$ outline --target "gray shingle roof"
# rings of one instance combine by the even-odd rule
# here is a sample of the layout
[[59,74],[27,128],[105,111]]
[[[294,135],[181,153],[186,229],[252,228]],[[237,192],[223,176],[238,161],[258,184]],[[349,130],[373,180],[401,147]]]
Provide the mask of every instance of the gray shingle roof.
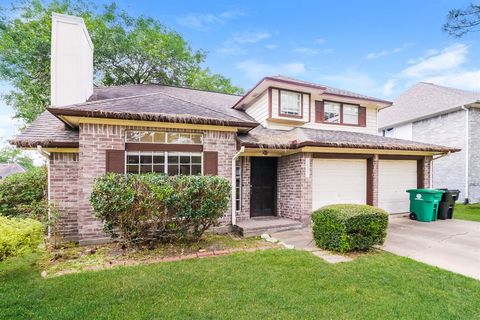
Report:
[[463,106],[480,101],[480,92],[474,92],[441,86],[430,83],[420,82],[410,88],[395,99],[392,106],[380,111],[378,118],[379,124],[379,129],[391,127],[396,125],[426,118],[459,109]]
[[16,163],[0,163],[0,179],[2,179],[6,177],[15,173],[18,173],[25,172],[25,170],[23,167]]
[[323,130],[303,128],[299,127],[288,131],[268,129],[259,126],[245,134],[237,136],[242,145],[256,147],[282,149],[287,148],[296,148],[306,146],[337,147],[344,148],[378,149],[387,150],[399,150],[418,151],[437,152],[442,153],[459,151],[459,149],[398,139],[369,134],[353,132],[333,130]]
[[71,114],[86,114],[92,116],[135,119],[164,121],[219,124],[255,127],[258,123],[244,112],[231,108],[240,98],[240,96],[183,88],[158,85],[133,85],[129,86],[122,86],[97,88],[88,102],[84,103],[58,107],[50,107],[48,110],[55,114],[64,115]]
[[20,147],[34,147],[38,145],[45,147],[49,147],[53,146],[60,147],[73,147],[78,146],[79,138],[78,130],[74,130],[68,127],[64,123],[49,112],[45,111],[19,135],[9,141],[10,143]]

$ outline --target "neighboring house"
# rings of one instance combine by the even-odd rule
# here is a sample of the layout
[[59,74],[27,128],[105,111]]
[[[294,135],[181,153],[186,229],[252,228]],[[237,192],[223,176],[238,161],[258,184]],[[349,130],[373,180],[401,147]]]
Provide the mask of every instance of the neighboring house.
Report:
[[26,171],[23,167],[16,163],[0,163],[0,180],[1,180],[13,174],[17,173],[21,173]]
[[415,85],[400,95],[388,109],[382,110],[379,114],[379,129],[384,136],[417,141],[427,143],[439,144],[461,149],[462,151],[433,161],[432,185],[436,188],[460,189],[461,193],[460,197],[471,202],[480,202],[480,92],[471,92],[422,82]]
[[392,213],[409,211],[407,188],[429,187],[431,157],[459,151],[455,148],[382,137],[377,132],[377,110],[390,106],[390,102],[347,91],[279,76],[264,78],[243,96],[230,95],[162,85],[130,85],[92,89],[92,65],[93,49],[82,19],[54,14],[52,38],[52,106],[11,143],[20,147],[40,149],[48,159],[50,200],[56,202],[63,213],[59,228],[66,238],[84,244],[104,240],[101,222],[93,217],[89,198],[95,178],[107,172],[130,173],[156,172],[168,174],[209,174],[223,176],[232,182],[232,203],[220,222],[225,229],[255,217],[278,216],[308,223],[311,211],[331,203],[356,203],[380,206]]

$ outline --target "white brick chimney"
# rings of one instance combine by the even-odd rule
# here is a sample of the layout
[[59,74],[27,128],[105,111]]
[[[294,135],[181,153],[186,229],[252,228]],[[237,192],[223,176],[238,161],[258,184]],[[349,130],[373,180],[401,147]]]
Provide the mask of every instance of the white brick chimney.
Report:
[[51,57],[51,106],[59,106],[85,102],[93,94],[93,54],[94,48],[87,29],[82,18],[74,16],[52,13]]

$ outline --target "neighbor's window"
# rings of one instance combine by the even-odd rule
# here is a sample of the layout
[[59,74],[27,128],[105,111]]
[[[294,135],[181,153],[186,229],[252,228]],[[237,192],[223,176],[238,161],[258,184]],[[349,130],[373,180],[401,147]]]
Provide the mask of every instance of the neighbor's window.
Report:
[[235,206],[236,211],[240,211],[241,209],[241,160],[239,157],[236,161],[235,170],[236,187],[235,194],[236,198],[235,199]]
[[358,125],[359,123],[359,109],[357,105],[343,104],[343,123],[346,124],[353,124]]
[[125,138],[126,142],[135,143],[152,143],[185,144],[202,144],[203,140],[203,135],[199,133],[189,133],[167,132],[145,131],[126,131],[126,135]]
[[280,90],[280,114],[290,116],[302,116],[302,93],[288,91]]
[[158,173],[162,173],[170,175],[202,175],[202,153],[188,152],[158,152],[130,151],[126,153],[126,172],[138,174],[141,173],[149,173],[153,172]]
[[340,103],[325,101],[324,106],[324,122],[333,123],[340,123],[340,119],[341,105]]

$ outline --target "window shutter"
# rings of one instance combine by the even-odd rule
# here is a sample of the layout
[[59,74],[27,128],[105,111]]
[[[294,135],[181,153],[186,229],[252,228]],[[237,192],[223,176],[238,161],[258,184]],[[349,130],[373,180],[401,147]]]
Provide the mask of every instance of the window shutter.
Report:
[[315,121],[319,123],[322,123],[324,118],[324,102],[322,101],[315,101]]
[[123,150],[106,150],[106,172],[121,173],[125,173],[125,151]]
[[203,174],[206,175],[218,175],[218,152],[210,151],[207,151],[203,152],[203,166],[204,166],[203,170]]
[[359,107],[359,126],[364,127],[366,127],[366,107]]

